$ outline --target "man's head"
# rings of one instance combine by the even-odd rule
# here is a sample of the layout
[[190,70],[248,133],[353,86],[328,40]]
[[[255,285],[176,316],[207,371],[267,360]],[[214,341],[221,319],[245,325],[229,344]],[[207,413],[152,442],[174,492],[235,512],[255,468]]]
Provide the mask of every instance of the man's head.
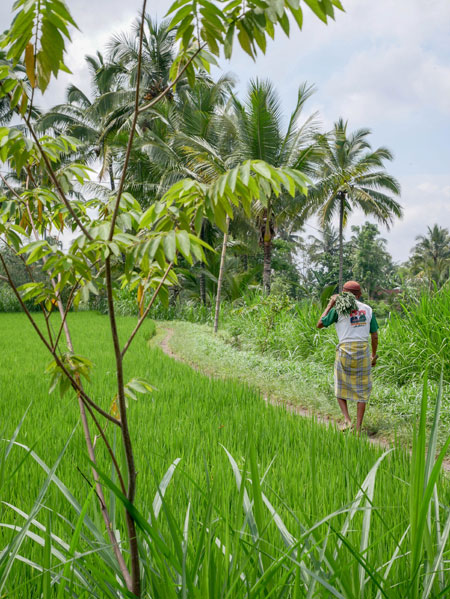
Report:
[[360,284],[355,281],[348,281],[344,284],[343,288],[343,291],[349,292],[353,293],[358,299],[361,295],[361,289]]

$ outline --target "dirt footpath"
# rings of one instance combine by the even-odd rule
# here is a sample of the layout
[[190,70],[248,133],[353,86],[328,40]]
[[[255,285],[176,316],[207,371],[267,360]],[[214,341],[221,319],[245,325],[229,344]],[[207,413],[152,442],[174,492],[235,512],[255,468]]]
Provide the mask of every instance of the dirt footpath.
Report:
[[[293,404],[290,402],[271,397],[261,389],[263,400],[275,406],[282,407],[291,412],[305,418],[313,418],[319,423],[323,425],[340,427],[340,423],[330,417],[324,416],[300,406]],[[166,333],[163,339],[160,341],[159,346],[166,355],[180,362],[186,363],[195,370],[201,373],[214,378],[218,378],[216,374],[212,371],[204,368],[200,365],[189,362],[174,352],[170,345],[170,341],[175,332],[173,329],[164,327]],[[367,435],[369,442],[378,447],[385,449],[389,449],[393,446],[388,440],[381,437]],[[443,462],[443,469],[446,473],[450,473],[450,458],[446,458]],[[345,434],[351,434],[349,431]]]
[[[306,418],[313,418],[318,422],[324,425],[339,427],[340,423],[330,417],[324,416],[310,410],[304,407],[296,405],[290,402],[271,397],[261,389],[263,400],[277,407],[283,407],[287,410],[300,416]],[[197,371],[211,377],[217,378],[214,372],[203,368],[198,364],[194,364],[185,360],[179,355],[174,352],[169,343],[175,332],[172,328],[165,328],[166,334],[160,342],[159,346],[166,355],[180,362],[186,363],[192,368]],[[369,442],[384,449],[388,449],[393,446],[385,439],[379,437],[367,436]],[[450,460],[445,460],[443,466],[445,470],[450,472]]]

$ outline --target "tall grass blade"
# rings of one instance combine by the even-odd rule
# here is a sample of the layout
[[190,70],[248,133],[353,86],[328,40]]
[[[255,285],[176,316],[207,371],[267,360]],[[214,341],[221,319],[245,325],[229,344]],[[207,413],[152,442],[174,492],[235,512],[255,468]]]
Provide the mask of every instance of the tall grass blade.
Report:
[[[100,528],[96,526],[90,517],[86,514],[85,519],[85,525],[87,529],[93,536],[97,543],[98,549],[109,568],[120,575],[120,571],[110,546],[105,544],[104,538]],[[55,484],[69,504],[78,516],[82,512],[82,507],[62,481],[53,473],[50,480]],[[49,475],[51,470],[37,454],[27,446],[18,442],[14,442],[14,445],[25,450],[42,469]]]
[[62,458],[75,432],[76,428],[74,428],[53,466],[50,470],[41,488],[28,517],[18,534],[14,537],[2,554],[0,558],[0,592],[3,593],[16,556],[19,551],[33,520],[42,507],[42,501],[45,495]]
[[[26,409],[19,423],[15,429],[12,435],[10,440],[8,440],[7,445],[4,451],[1,456],[0,463],[0,490],[4,484],[5,478],[5,469],[6,461],[8,458],[12,448],[22,427],[23,423],[32,404],[30,403]],[[22,462],[20,462],[15,471],[16,472],[20,466]],[[11,477],[14,475],[12,473]],[[4,439],[1,440],[5,441]]]
[[[385,565],[385,569],[381,584],[384,590],[392,567],[397,559],[398,559],[402,544],[406,538],[410,530],[409,524],[398,543],[396,548],[390,560]],[[377,592],[376,599],[381,599],[382,591],[379,589]]]
[[373,487],[378,469],[380,465],[387,455],[394,450],[390,449],[383,453],[377,460],[367,475],[360,488],[355,498],[352,502],[348,512],[348,514],[340,532],[340,539],[336,544],[336,548],[334,554],[334,560],[336,560],[343,542],[342,539],[346,536],[352,521],[355,515],[360,509],[361,502],[367,495],[368,490]]
[[182,565],[182,598],[187,599],[188,595],[188,588],[186,570],[188,547],[189,518],[190,516],[191,503],[189,501],[185,518],[183,530],[183,535],[182,550],[183,554]]
[[[157,493],[155,495],[152,506],[153,514],[156,520],[159,515],[162,505],[162,501],[165,495],[168,486],[172,478],[177,466],[181,460],[181,458],[176,458],[172,463],[164,475],[158,487]],[[151,522],[151,515],[148,521]]]
[[[62,581],[60,584],[58,591],[57,599],[63,599],[64,595],[66,592],[65,582],[68,578],[69,572],[73,573],[73,569],[71,569],[73,559],[75,555],[85,517],[95,491],[95,486],[93,485],[86,499],[81,512],[79,515],[72,538],[68,553],[68,558],[65,564],[62,576]],[[69,593],[73,592],[70,584]]]

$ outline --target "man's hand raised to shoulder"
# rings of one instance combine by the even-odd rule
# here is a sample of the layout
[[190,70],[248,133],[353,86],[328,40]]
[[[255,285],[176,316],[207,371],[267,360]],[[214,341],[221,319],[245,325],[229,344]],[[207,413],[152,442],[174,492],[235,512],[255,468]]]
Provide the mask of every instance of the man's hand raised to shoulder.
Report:
[[322,322],[322,318],[324,318],[334,306],[335,305],[338,294],[335,294],[331,296],[327,306],[319,319],[318,323],[317,324],[317,328],[320,329],[324,327],[324,326]]

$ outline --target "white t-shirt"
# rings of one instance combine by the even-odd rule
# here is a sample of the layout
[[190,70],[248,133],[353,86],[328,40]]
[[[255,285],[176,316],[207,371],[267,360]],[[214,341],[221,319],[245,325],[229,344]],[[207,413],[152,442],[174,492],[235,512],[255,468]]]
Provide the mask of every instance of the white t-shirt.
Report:
[[[336,326],[337,335],[340,343],[356,341],[367,342],[371,329],[371,324],[373,312],[371,307],[357,300],[357,310],[353,311],[350,315],[337,315],[335,308],[331,309],[327,316],[322,319],[324,326],[328,326],[334,322]],[[374,320],[373,333],[378,327],[375,319]]]

